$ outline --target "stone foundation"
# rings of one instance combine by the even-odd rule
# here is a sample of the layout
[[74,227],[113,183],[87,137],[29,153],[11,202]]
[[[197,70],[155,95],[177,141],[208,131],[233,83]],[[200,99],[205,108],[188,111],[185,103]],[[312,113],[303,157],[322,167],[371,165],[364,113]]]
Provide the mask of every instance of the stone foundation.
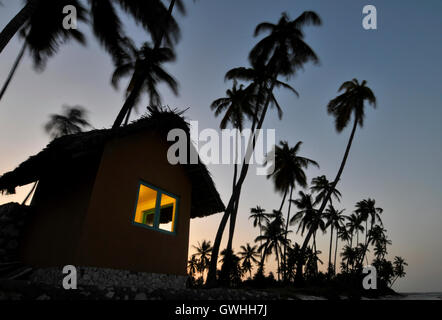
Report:
[[[187,276],[173,275],[154,273],[135,272],[115,269],[90,267],[76,267],[77,271],[77,286],[120,287],[124,287],[141,288],[147,291],[152,291],[156,289],[172,289],[177,290],[186,288]],[[59,286],[62,286],[62,280],[67,275],[62,273],[62,268],[43,268],[39,269],[35,269],[30,276],[30,281]]]

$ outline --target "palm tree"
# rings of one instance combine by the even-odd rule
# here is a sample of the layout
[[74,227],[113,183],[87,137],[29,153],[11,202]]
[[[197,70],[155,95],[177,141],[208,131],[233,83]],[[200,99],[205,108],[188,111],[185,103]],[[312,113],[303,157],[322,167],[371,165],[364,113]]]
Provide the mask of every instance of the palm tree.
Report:
[[257,264],[260,262],[256,259],[261,255],[257,252],[257,246],[253,246],[253,247],[248,243],[247,242],[246,246],[242,246],[240,247],[242,251],[238,252],[242,262],[242,268],[244,272],[249,272],[250,278],[251,276],[251,272],[253,268],[253,263]]
[[370,230],[368,238],[368,244],[371,244],[375,246],[374,250],[375,256],[379,259],[383,259],[384,257],[387,253],[387,245],[391,245],[392,244],[391,240],[388,239],[386,233],[386,229],[385,229],[380,225],[376,225]]
[[[300,141],[293,147],[289,147],[287,141],[280,141],[280,144],[274,146],[274,159],[270,159],[269,161],[273,162],[273,166],[274,170],[266,178],[272,178],[275,190],[283,194],[283,198],[279,210],[281,212],[288,192],[290,189],[290,201],[292,197],[293,190],[297,184],[303,188],[307,187],[307,179],[304,170],[308,168],[309,165],[314,165],[319,168],[318,163],[313,160],[298,155],[302,142]],[[291,200],[289,204],[285,229],[287,233],[290,218]],[[284,254],[281,260],[285,261],[286,247],[284,247]]]
[[[56,114],[52,114],[49,121],[46,123],[45,128],[46,132],[50,134],[53,139],[66,135],[82,132],[84,128],[92,127],[86,119],[86,113],[85,109],[79,106],[72,107],[64,106],[64,113],[60,115]],[[26,196],[22,202],[24,206],[34,192],[38,184],[38,181],[36,181],[31,189]]]
[[[37,69],[43,69],[47,59],[57,52],[60,45],[72,37],[83,44],[84,40],[83,35],[77,29],[64,30],[62,22],[64,18],[63,9],[66,5],[72,5],[77,9],[77,21],[86,21],[86,9],[76,0],[71,1],[65,0],[27,0],[26,5],[5,28],[0,35],[0,53],[15,33],[21,30],[25,40],[21,50],[0,93],[0,101],[4,94],[27,48],[29,48],[34,60],[34,64]],[[182,0],[172,0],[167,11],[160,0],[146,1],[135,1],[119,0],[118,3],[123,10],[131,16],[149,32],[156,43],[160,43],[164,36],[167,45],[171,46],[178,41],[180,33],[179,27],[171,15],[175,2],[181,14],[185,14],[185,10]],[[126,48],[126,43],[121,21],[113,4],[110,0],[89,0],[89,12],[91,17],[90,22],[95,36],[103,46],[111,55],[115,64],[119,65],[127,55]]]
[[319,210],[322,213],[326,206],[326,205],[330,198],[332,193],[340,179],[347,160],[354,136],[358,125],[362,128],[364,121],[365,114],[364,111],[364,104],[366,100],[372,107],[376,107],[376,98],[371,89],[366,86],[366,82],[364,79],[360,84],[356,78],[351,81],[347,81],[342,84],[337,92],[345,91],[343,93],[330,101],[327,107],[328,113],[332,115],[335,119],[335,127],[338,133],[342,132],[343,130],[348,124],[353,115],[353,126],[347,146],[340,167],[329,191],[323,201]]
[[[376,222],[379,222],[382,226],[382,221],[380,216],[384,210],[381,208],[376,206],[374,199],[369,198],[358,202],[356,205],[356,209],[355,212],[359,214],[366,223],[365,232],[365,249],[363,254],[360,263],[362,263],[364,258],[366,255],[366,251],[368,247],[369,243],[369,235],[373,228]],[[370,230],[368,227],[368,220],[370,217]]]
[[255,95],[256,101],[255,99],[254,116],[252,126],[252,130],[254,130],[262,110],[263,105],[266,99],[266,94],[270,94],[270,106],[276,108],[279,119],[282,119],[283,111],[272,91],[271,93],[264,90],[270,83],[274,82],[274,88],[284,88],[289,90],[299,98],[299,94],[295,89],[288,84],[275,78],[272,70],[263,64],[256,64],[249,68],[241,67],[234,68],[228,71],[225,76],[225,80],[240,80],[250,82],[246,89],[252,91]]
[[190,260],[188,262],[188,271],[190,276],[193,277],[196,272],[198,271],[199,267],[198,261],[195,255],[192,255]]
[[86,113],[85,109],[79,106],[72,107],[64,106],[64,110],[63,114],[53,114],[50,116],[50,120],[46,123],[45,128],[46,132],[54,139],[62,136],[82,132],[84,128],[91,127],[91,126],[85,117]]
[[203,240],[202,243],[198,242],[197,246],[193,246],[193,247],[196,251],[197,252],[193,255],[198,259],[198,271],[201,272],[202,276],[204,276],[204,272],[207,268],[209,264],[211,255],[212,248],[211,243],[210,241]]
[[79,31],[75,29],[68,30],[64,28],[62,23],[64,16],[63,12],[63,7],[67,5],[74,5],[77,9],[77,20],[83,22],[87,21],[85,9],[78,0],[60,0],[55,2],[47,1],[40,3],[32,17],[24,22],[20,32],[23,43],[22,47],[0,92],[0,100],[2,99],[27,49],[31,55],[35,69],[39,70],[43,70],[48,59],[58,52],[59,46],[73,39],[85,46],[85,40],[83,34]]
[[[261,40],[250,53],[249,59],[253,68],[260,66],[270,71],[265,73],[271,75],[265,82],[257,84],[256,87],[260,89],[261,96],[265,96],[265,100],[258,99],[256,110],[261,110],[252,134],[253,135],[261,129],[269,106],[272,101],[273,92],[278,76],[290,77],[299,68],[309,61],[317,62],[318,58],[314,52],[304,41],[304,35],[301,29],[307,24],[319,25],[321,22],[319,17],[316,13],[308,11],[303,13],[298,18],[290,21],[285,14],[277,24],[265,23],[259,24],[255,31],[255,36],[259,34],[263,31],[270,31],[270,35]],[[242,186],[247,174],[249,166],[249,161],[255,147],[255,140],[253,137],[248,145],[239,177],[219,226],[215,239],[213,253],[208,276],[208,285],[213,286],[216,282],[216,271],[217,257],[225,226],[230,215],[234,211],[240,196]],[[269,52],[274,52],[271,56]]]
[[[232,89],[226,90],[226,97],[215,100],[211,105],[211,109],[215,111],[215,116],[219,116],[221,113],[225,112],[220,124],[220,129],[225,129],[229,123],[236,129],[235,146],[234,171],[232,192],[235,187],[237,176],[238,148],[239,148],[238,141],[239,133],[243,131],[244,119],[246,117],[252,119],[255,117],[253,105],[255,98],[253,91],[249,88],[244,89],[242,84],[238,89],[236,80],[235,79]],[[235,205],[235,208],[230,218],[229,237],[227,247],[228,250],[232,250],[233,237],[236,220],[238,201]]]
[[[301,231],[302,236],[307,229],[307,234],[304,240],[303,245],[301,249],[301,256],[305,256],[305,250],[313,235],[313,248],[316,253],[316,234],[317,230],[325,230],[325,222],[323,221],[323,217],[314,207],[314,202],[311,194],[305,194],[302,190],[299,193],[300,198],[295,200],[291,200],[300,210],[291,218],[290,223],[291,224],[299,223],[297,232]],[[297,274],[302,268],[302,264],[297,266]],[[297,280],[300,280],[299,276],[296,274]],[[301,272],[302,277],[302,271]]]
[[[171,15],[171,12],[176,2],[179,10],[184,14],[184,6],[181,0],[172,0],[168,10],[160,0],[142,1],[137,1],[119,0],[115,1],[107,0],[89,0],[89,6],[88,10],[91,17],[90,21],[94,34],[106,50],[111,54],[116,62],[124,55],[124,43],[121,41],[125,38],[122,26],[122,22],[118,14],[115,5],[116,2],[122,10],[129,15],[149,33],[155,42],[164,37],[169,46],[178,40],[180,33],[178,25]],[[0,54],[16,33],[26,25],[31,19],[43,19],[45,27],[53,23],[61,24],[63,17],[60,21],[55,19],[66,5],[74,5],[78,12],[84,8],[75,0],[71,1],[61,0],[26,0],[25,5],[5,27],[0,34]],[[38,37],[44,36],[44,33],[38,33]],[[73,30],[66,30],[70,32]]]
[[363,220],[362,222],[361,216],[354,213],[353,213],[348,217],[347,218],[349,222],[346,224],[351,235],[350,243],[350,247],[352,247],[353,240],[353,236],[356,235],[357,239],[356,240],[356,245],[360,244],[359,243],[359,237],[358,239],[359,232],[363,232],[365,230],[363,226],[362,225]]
[[234,286],[238,285],[241,281],[242,275],[243,277],[244,270],[240,264],[240,258],[233,251],[230,251],[226,248],[220,252],[221,257],[220,261],[222,264],[220,272],[220,277],[225,285],[230,286]]
[[325,175],[321,175],[323,176],[319,176],[312,179],[311,184],[310,190],[314,193],[317,193],[315,201],[315,204],[320,203],[326,196],[328,192],[331,192],[331,196],[329,200],[331,206],[332,204],[332,197],[334,197],[339,203],[342,196],[339,190],[330,188],[332,187],[332,183],[328,181],[328,180]]
[[276,215],[273,221],[267,223],[263,228],[263,234],[259,236],[255,239],[255,242],[263,241],[262,245],[257,249],[262,252],[262,256],[260,264],[260,268],[264,268],[264,261],[266,260],[267,256],[274,252],[276,257],[277,264],[278,280],[280,279],[281,264],[280,263],[281,250],[281,246],[285,245],[286,241],[285,231],[283,227],[283,222],[280,216]]
[[[335,228],[337,232],[342,228],[344,224],[345,216],[342,214],[345,210],[337,210],[330,204],[328,208],[326,209],[325,213],[325,217],[327,220],[326,227],[330,226],[331,229],[330,234],[329,260],[328,275],[329,278],[336,268],[336,261],[332,265],[331,258],[332,250],[333,232]],[[336,254],[338,242],[338,234],[336,235],[335,254],[335,261],[336,259]]]
[[167,48],[152,48],[149,43],[144,43],[140,50],[136,50],[130,40],[126,39],[128,45],[131,49],[131,56],[116,68],[112,77],[112,84],[117,88],[118,82],[121,78],[131,73],[131,78],[126,91],[126,100],[117,117],[113,125],[113,129],[118,128],[126,117],[126,124],[129,119],[132,110],[136,105],[144,90],[148,93],[150,100],[150,104],[154,107],[158,107],[161,103],[161,99],[156,86],[161,82],[167,84],[174,94],[178,94],[178,85],[175,79],[164,70],[162,66],[163,63],[170,62],[175,60],[175,55],[171,49]]
[[357,252],[356,248],[352,248],[351,246],[347,245],[346,246],[345,245],[341,254],[340,254],[342,258],[342,261],[346,263],[346,270],[348,273],[349,269],[349,265],[353,267],[355,262],[357,258]]
[[405,276],[406,274],[404,266],[408,266],[408,265],[403,258],[399,256],[395,256],[393,263],[393,269],[395,277],[392,282],[391,281],[390,288],[391,288],[396,280]]
[[[266,223],[270,222],[269,218],[269,214],[265,213],[265,209],[264,209],[259,206],[254,207],[256,208],[251,208],[250,210],[251,216],[250,214],[249,219],[253,219],[253,226],[256,228],[258,226],[260,231],[259,235],[261,235],[262,231],[263,222]],[[262,242],[259,244],[262,245]]]
[[[345,225],[344,224],[341,228],[337,229],[337,236],[335,250],[334,261],[334,265],[336,268],[337,253],[338,243],[338,239],[339,239],[344,242],[348,245],[350,245],[351,235]],[[346,219],[349,217],[345,216],[345,220]]]

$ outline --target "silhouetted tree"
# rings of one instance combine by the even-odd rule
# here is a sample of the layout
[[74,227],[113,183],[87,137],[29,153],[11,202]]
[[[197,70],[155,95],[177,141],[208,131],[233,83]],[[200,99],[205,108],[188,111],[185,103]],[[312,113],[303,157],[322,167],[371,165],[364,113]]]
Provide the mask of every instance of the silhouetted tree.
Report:
[[[55,27],[62,26],[63,17],[62,10],[67,5],[75,5],[77,12],[87,10],[90,14],[90,23],[94,33],[104,47],[117,62],[124,54],[124,41],[122,41],[125,37],[122,27],[122,22],[118,14],[115,4],[118,4],[121,9],[131,17],[147,31],[149,32],[154,42],[164,37],[168,45],[171,45],[178,40],[180,33],[179,27],[171,15],[171,12],[176,2],[179,10],[184,14],[184,6],[181,0],[172,0],[168,10],[160,0],[140,1],[116,0],[88,0],[89,6],[86,10],[77,0],[70,1],[62,0],[27,0],[24,6],[4,28],[0,34],[0,54],[12,37],[32,19],[41,19],[46,21],[42,26],[41,32],[35,34],[38,37],[44,37],[46,32],[51,31],[50,26]],[[73,32],[70,28],[67,32]]]
[[168,62],[175,61],[175,55],[171,49],[167,48],[152,48],[149,43],[144,43],[140,50],[136,50],[132,42],[128,39],[126,39],[131,52],[130,57],[116,68],[112,77],[112,84],[117,88],[118,81],[123,77],[132,74],[126,92],[126,100],[117,117],[113,125],[113,129],[118,128],[122,123],[125,118],[127,125],[131,112],[136,105],[144,91],[149,95],[151,106],[156,107],[161,106],[161,99],[156,87],[161,82],[167,84],[174,94],[178,94],[178,85],[175,79],[163,69],[162,64]]
[[[308,61],[318,62],[318,58],[312,49],[303,40],[304,36],[302,29],[305,25],[310,24],[319,25],[321,22],[319,17],[316,13],[308,11],[303,13],[297,18],[291,21],[284,13],[277,24],[267,23],[262,23],[257,26],[255,30],[255,36],[264,31],[269,31],[270,34],[258,42],[256,46],[250,51],[249,59],[253,68],[257,68],[268,69],[262,73],[269,76],[259,80],[264,82],[255,85],[263,99],[259,98],[255,112],[259,113],[256,124],[252,124],[253,133],[258,132],[262,127],[269,106],[273,101],[273,90],[277,84],[278,75],[288,77],[292,75]],[[208,277],[208,285],[213,286],[216,282],[216,269],[217,257],[224,229],[228,219],[237,206],[236,204],[239,199],[242,186],[247,174],[249,166],[249,161],[255,146],[256,140],[251,137],[246,153],[238,180],[219,226],[215,239],[213,251]]]
[[[232,192],[235,187],[237,178],[238,158],[238,154],[240,145],[238,143],[239,133],[242,132],[245,118],[253,119],[255,115],[253,105],[256,99],[253,91],[249,88],[243,88],[243,84],[237,89],[237,83],[235,79],[232,89],[226,90],[226,97],[220,98],[214,101],[211,105],[211,109],[215,111],[215,116],[218,116],[224,112],[225,112],[220,124],[220,129],[225,129],[229,123],[236,129],[235,144],[234,171],[232,187]],[[230,221],[229,236],[227,246],[227,250],[232,250],[233,238],[236,220],[238,200],[235,204],[235,209],[230,217]]]
[[[339,237],[337,233],[344,225],[345,216],[342,214],[345,210],[337,210],[330,204],[326,210],[324,215],[327,221],[326,227],[330,226],[330,238],[329,257],[328,262],[329,260],[328,273],[328,279],[335,272],[336,266],[336,253],[338,242]],[[333,234],[334,229],[335,231],[336,229],[335,260],[334,264],[332,264],[331,259],[332,252]]]
[[198,259],[198,270],[202,275],[204,278],[204,272],[207,268],[209,264],[211,255],[212,248],[211,243],[212,242],[204,240],[200,243],[198,241],[197,246],[193,246],[193,247],[196,251],[197,252],[193,255]]
[[251,272],[253,268],[253,263],[257,264],[260,262],[256,259],[260,256],[257,250],[257,246],[253,246],[253,247],[248,243],[244,246],[239,247],[243,250],[239,252],[239,255],[241,259],[242,263],[242,270],[245,272],[249,272],[251,278]]
[[88,21],[86,17],[87,13],[85,9],[78,0],[59,0],[55,2],[51,1],[45,1],[41,2],[32,16],[23,23],[20,34],[23,42],[22,47],[16,59],[0,92],[0,100],[2,99],[26,51],[29,51],[33,60],[34,66],[37,70],[43,70],[48,59],[58,52],[59,46],[73,39],[84,45],[85,41],[83,34],[79,30],[73,29],[66,30],[63,26],[63,20],[65,16],[62,11],[64,6],[69,5],[74,5],[77,9],[77,20],[80,22]]
[[65,105],[63,114],[54,114],[50,115],[50,120],[46,123],[45,128],[46,132],[53,138],[57,138],[66,135],[82,132],[84,128],[91,127],[89,123],[86,119],[86,110],[79,106],[71,107]]
[[[295,200],[291,200],[300,210],[294,215],[290,221],[290,225],[291,224],[299,223],[297,232],[301,231],[302,236],[307,229],[307,233],[301,248],[301,256],[305,256],[305,251],[302,250],[302,247],[306,248],[313,235],[313,248],[316,253],[316,232],[319,230],[325,230],[325,223],[322,216],[314,207],[314,202],[311,194],[307,194],[300,190],[299,194],[299,198]],[[300,267],[298,265],[296,273],[300,272],[299,271]],[[295,278],[299,279],[298,274]]]
[[[303,188],[307,187],[307,178],[304,170],[308,168],[310,164],[319,167],[316,161],[298,155],[299,150],[302,143],[300,140],[294,147],[290,147],[286,141],[281,141],[279,145],[274,145],[274,159],[267,159],[271,162],[274,169],[266,178],[272,178],[275,190],[283,194],[283,198],[279,210],[281,212],[288,192],[290,189],[290,200],[292,199],[293,190],[297,184]],[[286,222],[285,230],[287,234],[290,217],[291,202],[289,200],[289,205]],[[285,262],[286,248],[284,246],[284,252],[282,257],[282,261]]]
[[[339,170],[328,193],[324,199],[318,211],[322,214],[341,176],[346,163],[357,126],[363,126],[364,116],[364,105],[365,101],[374,106],[376,106],[376,98],[371,89],[366,86],[366,82],[365,80],[360,83],[355,78],[351,81],[347,81],[342,84],[338,91],[338,92],[343,91],[345,92],[330,101],[327,107],[328,113],[335,117],[335,127],[338,132],[341,132],[348,124],[352,116],[354,120],[353,126],[347,146]],[[298,280],[302,280],[302,268],[298,268],[297,273]]]

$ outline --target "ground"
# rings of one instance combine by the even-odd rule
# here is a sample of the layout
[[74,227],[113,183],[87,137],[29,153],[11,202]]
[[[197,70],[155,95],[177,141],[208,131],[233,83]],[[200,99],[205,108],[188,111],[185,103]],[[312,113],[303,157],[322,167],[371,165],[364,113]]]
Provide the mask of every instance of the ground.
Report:
[[[27,281],[19,280],[0,280],[0,300],[324,300],[326,299],[333,300],[379,298],[373,295],[360,296],[355,294],[341,293],[334,292],[326,288],[318,288],[298,289],[291,287],[284,287],[265,289],[247,289],[249,288],[235,289],[220,288],[208,289],[156,290],[152,291],[131,287],[108,287],[86,286],[80,287],[76,290],[66,290],[61,287],[57,287],[41,284],[33,284]],[[398,299],[405,298],[392,292],[388,297]]]

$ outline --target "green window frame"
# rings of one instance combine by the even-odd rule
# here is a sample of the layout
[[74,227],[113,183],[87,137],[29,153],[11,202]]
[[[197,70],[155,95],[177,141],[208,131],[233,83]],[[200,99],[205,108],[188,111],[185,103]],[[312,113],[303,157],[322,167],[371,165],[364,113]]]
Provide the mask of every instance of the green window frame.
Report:
[[[153,230],[172,235],[176,235],[177,231],[179,213],[180,197],[163,189],[141,180],[140,180],[138,184],[137,193],[133,215],[132,220],[132,224],[136,226],[145,228],[151,230]],[[142,219],[143,223],[135,222],[140,190],[141,186],[144,186],[153,190],[157,192],[156,199],[155,208],[143,211],[143,217]],[[175,199],[176,203],[175,213],[173,221],[172,231],[165,230],[160,228],[160,216],[161,210],[174,205],[168,204],[161,207],[161,198],[163,194]],[[150,213],[151,215],[154,211],[154,221],[153,226],[145,225],[146,218]]]

